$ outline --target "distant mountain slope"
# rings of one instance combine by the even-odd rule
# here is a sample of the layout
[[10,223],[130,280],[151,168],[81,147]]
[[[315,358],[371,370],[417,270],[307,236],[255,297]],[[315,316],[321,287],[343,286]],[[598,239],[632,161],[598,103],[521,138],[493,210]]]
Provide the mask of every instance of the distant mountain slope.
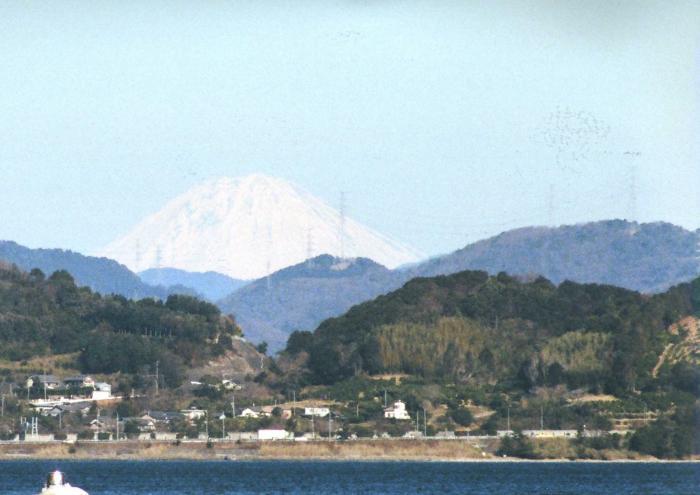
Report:
[[141,272],[138,274],[142,281],[150,285],[159,286],[182,286],[191,288],[210,301],[216,301],[228,295],[248,283],[248,281],[238,280],[216,272],[189,272],[173,268],[154,268]]
[[310,257],[324,253],[373,259],[391,268],[420,259],[415,251],[343,215],[324,202],[286,180],[256,174],[245,177],[210,180],[196,186],[169,202],[161,210],[146,218],[125,235],[111,243],[100,254],[118,260],[137,272],[159,266],[166,266],[196,272],[216,271],[238,279],[255,279],[301,262]]
[[309,330],[325,318],[339,315],[353,305],[398,288],[411,278],[450,274],[468,270],[483,270],[494,275],[503,271],[513,275],[542,275],[556,283],[568,280],[584,283],[603,283],[647,293],[661,292],[674,285],[691,279],[699,274],[697,261],[695,257],[698,234],[667,223],[641,224],[615,220],[552,228],[534,227],[513,230],[473,244],[453,253],[433,259],[404,270],[385,270],[371,271],[361,276],[345,276],[329,281],[319,272],[307,273],[304,263],[271,276],[269,291],[265,278],[255,282],[220,302],[222,308],[235,314],[252,341],[268,340],[276,350],[290,331],[298,329]]
[[104,294],[117,294],[134,299],[146,297],[164,298],[173,293],[194,295],[195,291],[186,287],[157,287],[146,284],[135,274],[122,265],[111,259],[86,256],[75,252],[58,249],[31,249],[10,241],[0,241],[0,259],[16,265],[23,270],[28,271],[34,268],[40,268],[47,276],[58,270],[66,270],[73,276],[79,285],[88,287],[94,291]]
[[344,260],[326,254],[277,272],[268,277],[252,282],[221,301],[219,305],[224,313],[233,313],[248,339],[257,342],[266,340],[273,352],[283,348],[290,333],[298,329],[311,330],[326,318],[343,313],[353,305],[373,298],[397,287],[397,277],[404,277],[366,258]]
[[513,275],[539,274],[558,284],[564,280],[608,284],[648,293],[661,292],[676,284],[687,281],[700,274],[697,250],[699,235],[668,223],[640,223],[617,220],[610,220],[555,228],[531,227],[508,231],[492,238],[475,243],[453,253],[427,261],[410,270],[411,274],[417,276],[429,276],[449,274],[469,269],[486,271],[493,274],[503,271]]

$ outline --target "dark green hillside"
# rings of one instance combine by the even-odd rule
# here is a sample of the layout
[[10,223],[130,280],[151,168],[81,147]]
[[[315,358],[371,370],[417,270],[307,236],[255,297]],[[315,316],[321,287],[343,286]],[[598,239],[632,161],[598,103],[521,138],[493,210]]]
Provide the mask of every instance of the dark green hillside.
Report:
[[104,294],[118,294],[134,299],[149,297],[164,299],[171,294],[181,294],[196,295],[195,290],[189,287],[177,283],[167,284],[159,283],[151,286],[145,283],[125,266],[111,259],[86,256],[72,251],[59,249],[31,249],[10,241],[0,241],[0,260],[15,265],[21,269],[27,271],[38,268],[46,273],[64,270],[70,273],[79,285],[89,287],[94,291]]
[[69,272],[57,271],[47,278],[39,269],[26,274],[13,266],[2,264],[0,268],[0,358],[16,360],[51,354],[78,353],[77,363],[82,371],[91,373],[136,372],[158,360],[166,380],[169,384],[177,384],[183,368],[221,354],[230,346],[232,337],[241,333],[233,320],[222,315],[216,306],[188,296],[169,296],[166,301],[147,299],[133,301],[120,296],[103,296],[84,287],[78,287]]
[[527,283],[503,274],[491,278],[484,272],[465,271],[454,275],[414,279],[397,291],[354,307],[343,316],[325,320],[308,340],[296,335],[290,342],[310,352],[309,367],[316,382],[331,383],[360,373],[404,372],[442,379],[498,384],[507,388],[528,389],[533,386],[565,383],[573,387],[585,387],[616,392],[643,387],[651,380],[651,371],[664,347],[672,338],[667,327],[683,316],[697,313],[700,308],[700,279],[674,288],[663,294],[650,296],[611,286],[565,282],[557,286],[542,278]]

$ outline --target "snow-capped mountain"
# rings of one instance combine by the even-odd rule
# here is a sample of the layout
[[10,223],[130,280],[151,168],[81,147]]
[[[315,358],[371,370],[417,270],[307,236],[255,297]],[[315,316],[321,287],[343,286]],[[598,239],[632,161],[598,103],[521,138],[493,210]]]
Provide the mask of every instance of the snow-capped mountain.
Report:
[[349,218],[345,218],[341,243],[341,215],[329,205],[285,180],[256,174],[240,178],[221,178],[204,182],[169,202],[164,208],[143,220],[127,234],[108,245],[99,254],[119,261],[136,271],[159,267],[169,267],[198,272],[216,271],[238,279],[255,279],[320,254],[370,258],[390,268],[419,260],[417,252],[382,235]]

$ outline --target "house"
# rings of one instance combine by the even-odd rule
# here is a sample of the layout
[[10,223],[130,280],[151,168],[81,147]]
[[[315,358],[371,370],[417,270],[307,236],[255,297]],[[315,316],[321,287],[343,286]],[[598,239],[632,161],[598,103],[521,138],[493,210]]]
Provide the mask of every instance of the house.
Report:
[[64,379],[64,383],[67,388],[95,388],[95,381],[91,377],[84,375],[76,375],[78,376],[69,377]]
[[78,402],[76,403],[72,403],[57,405],[48,410],[43,414],[53,417],[57,417],[62,415],[71,414],[87,414],[91,407],[91,402]]
[[283,427],[279,426],[273,426],[266,429],[262,429],[258,430],[258,440],[261,441],[289,440],[293,440],[295,435],[291,432],[287,432]]
[[98,417],[91,420],[87,425],[90,430],[96,432],[102,432],[115,430],[116,426],[116,419],[107,417]]
[[207,410],[199,409],[193,406],[188,409],[182,410],[180,411],[184,418],[186,418],[189,422],[194,421],[205,418],[207,414]]
[[305,407],[304,412],[304,416],[313,417],[318,417],[322,418],[327,417],[330,413],[330,409],[327,407]]
[[258,407],[247,407],[242,410],[239,415],[239,417],[248,418],[258,418],[262,416],[263,414],[262,409]]
[[140,416],[143,419],[151,419],[157,423],[170,424],[171,422],[185,418],[185,415],[179,412],[161,411],[150,411]]
[[132,417],[128,417],[121,420],[120,430],[124,431],[124,429],[127,423],[135,423],[137,426],[140,432],[145,433],[153,432],[156,430],[156,426],[155,421],[151,418]]
[[45,388],[49,390],[52,390],[60,388],[61,382],[58,378],[53,375],[47,375],[33,375],[28,378],[26,382],[27,388],[36,387]]
[[406,410],[405,403],[399,399],[398,401],[394,402],[393,406],[385,409],[384,412],[384,417],[388,419],[405,420],[410,420],[411,418]]
[[112,398],[111,385],[106,383],[98,382],[94,384],[94,389],[92,393],[92,400],[108,400]]

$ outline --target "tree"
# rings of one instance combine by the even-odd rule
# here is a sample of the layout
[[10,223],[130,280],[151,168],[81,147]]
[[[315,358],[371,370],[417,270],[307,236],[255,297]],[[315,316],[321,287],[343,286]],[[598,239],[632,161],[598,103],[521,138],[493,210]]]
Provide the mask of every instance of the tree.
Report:
[[453,421],[458,424],[465,427],[473,423],[473,416],[471,412],[467,409],[463,407],[460,407],[455,409],[450,410],[450,416]]
[[531,442],[523,435],[521,431],[517,431],[511,436],[509,435],[502,438],[500,444],[499,448],[496,452],[496,455],[501,456],[506,456],[530,459],[534,459],[538,457],[535,452]]

